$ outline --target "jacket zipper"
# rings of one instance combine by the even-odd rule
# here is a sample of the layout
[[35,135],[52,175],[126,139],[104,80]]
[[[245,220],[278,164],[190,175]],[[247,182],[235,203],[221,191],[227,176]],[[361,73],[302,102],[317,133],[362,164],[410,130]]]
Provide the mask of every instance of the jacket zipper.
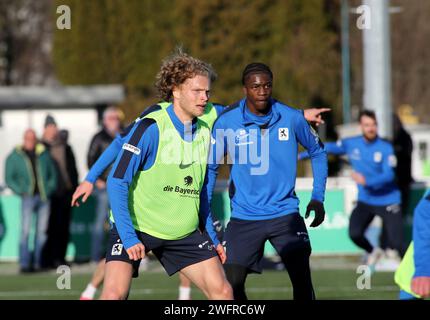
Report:
[[31,183],[31,188],[29,193],[34,193],[35,182],[34,182],[31,163],[27,155],[23,152],[19,150],[19,153],[21,153],[25,160],[26,165],[27,167],[28,173]]

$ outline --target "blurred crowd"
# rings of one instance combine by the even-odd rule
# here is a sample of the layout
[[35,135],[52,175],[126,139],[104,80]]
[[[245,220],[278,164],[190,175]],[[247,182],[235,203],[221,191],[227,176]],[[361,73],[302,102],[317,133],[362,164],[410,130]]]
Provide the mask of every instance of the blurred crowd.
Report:
[[[34,129],[30,128],[24,132],[22,144],[15,147],[7,157],[5,170],[6,184],[13,192],[21,197],[21,231],[19,245],[19,256],[20,272],[27,273],[56,268],[61,265],[67,265],[66,258],[66,253],[70,237],[70,227],[72,216],[71,199],[74,191],[78,185],[78,173],[74,153],[68,142],[68,131],[59,128],[56,121],[52,115],[46,115],[42,136],[38,137]],[[103,244],[104,236],[104,225],[109,211],[106,190],[106,181],[108,170],[96,181],[96,217],[93,225],[91,255],[92,261],[98,261],[104,254]],[[119,131],[121,115],[120,110],[114,107],[108,107],[103,114],[103,128],[93,137],[88,153],[88,167],[92,166],[100,155],[110,143]]]

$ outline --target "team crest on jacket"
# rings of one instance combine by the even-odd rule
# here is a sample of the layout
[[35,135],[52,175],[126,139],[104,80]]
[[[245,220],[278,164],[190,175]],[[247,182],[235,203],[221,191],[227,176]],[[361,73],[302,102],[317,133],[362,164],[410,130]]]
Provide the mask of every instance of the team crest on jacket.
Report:
[[382,153],[380,152],[375,152],[374,155],[374,162],[381,162],[382,160]]
[[279,128],[278,131],[278,139],[281,141],[285,141],[289,140],[289,129],[287,128]]

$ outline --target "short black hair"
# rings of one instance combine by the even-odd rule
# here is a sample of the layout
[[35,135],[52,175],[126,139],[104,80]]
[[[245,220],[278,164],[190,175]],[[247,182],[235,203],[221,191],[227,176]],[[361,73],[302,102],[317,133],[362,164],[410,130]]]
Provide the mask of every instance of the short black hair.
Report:
[[373,119],[373,120],[377,121],[376,115],[374,111],[373,110],[363,109],[365,110],[361,110],[359,114],[359,121],[361,121],[362,117],[365,116],[366,116]]
[[268,66],[263,63],[254,62],[247,65],[244,70],[242,74],[242,84],[244,85],[247,77],[252,74],[263,73],[269,75],[269,76],[273,81],[273,74],[271,70]]

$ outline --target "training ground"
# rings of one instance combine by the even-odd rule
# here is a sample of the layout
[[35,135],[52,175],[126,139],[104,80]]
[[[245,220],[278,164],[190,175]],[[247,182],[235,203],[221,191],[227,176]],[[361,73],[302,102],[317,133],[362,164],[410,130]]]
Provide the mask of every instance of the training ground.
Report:
[[[361,259],[357,256],[349,257],[316,257],[311,259],[312,275],[317,299],[341,300],[346,299],[360,299],[364,300],[373,299],[393,300],[397,299],[398,289],[393,280],[393,272],[377,272],[371,276],[367,285],[362,273],[358,274],[357,269]],[[90,280],[94,265],[89,264],[71,265],[70,289],[57,289],[57,280],[63,285],[67,283],[58,279],[62,274],[55,271],[23,275],[18,273],[18,265],[14,263],[0,263],[0,299],[28,299],[57,300],[61,299],[72,300],[79,299],[80,294]],[[156,259],[150,258],[145,270],[141,270],[139,278],[133,280],[129,299],[136,300],[149,300],[153,299],[160,300],[177,298],[179,280],[177,275],[168,277]],[[286,271],[274,269],[277,267],[281,269],[282,265],[266,263],[269,269],[265,269],[262,275],[249,275],[246,286],[249,299],[263,300],[268,299],[292,299],[292,288]],[[193,287],[192,294],[192,299],[206,299],[197,288]],[[357,280],[365,289],[357,289]]]

